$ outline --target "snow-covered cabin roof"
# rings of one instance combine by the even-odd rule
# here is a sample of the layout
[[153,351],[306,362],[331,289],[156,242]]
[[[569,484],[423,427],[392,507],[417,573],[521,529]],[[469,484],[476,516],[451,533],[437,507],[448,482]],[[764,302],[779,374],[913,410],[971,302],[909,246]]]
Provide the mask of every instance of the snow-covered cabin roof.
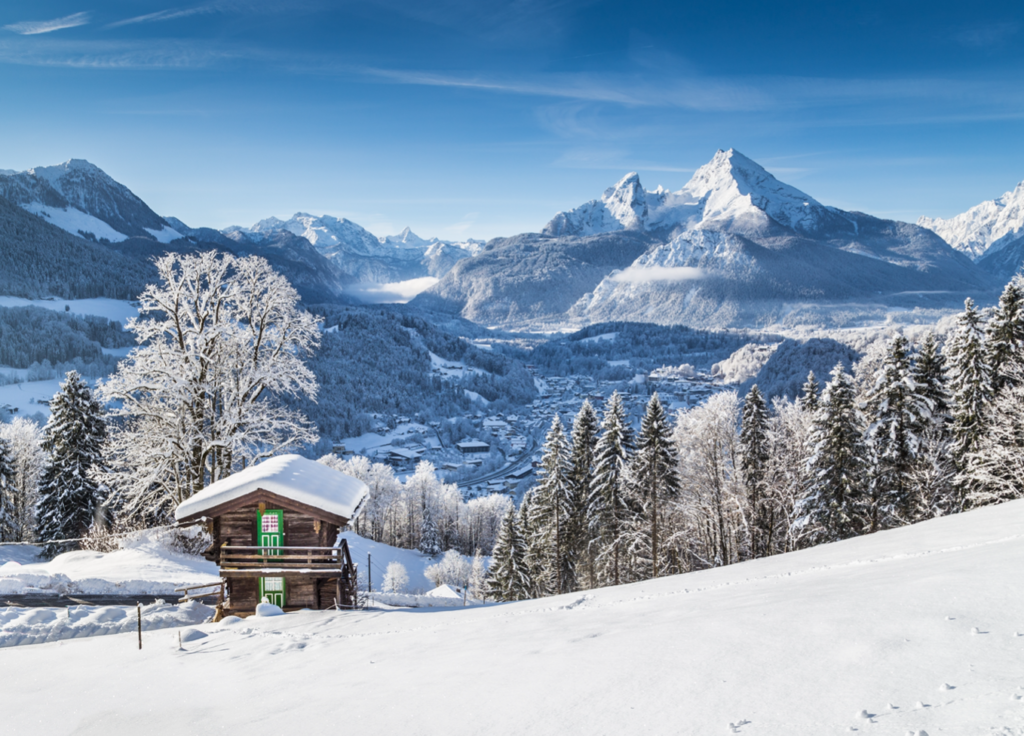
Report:
[[358,514],[369,491],[365,483],[353,477],[322,464],[294,454],[289,454],[268,459],[216,482],[181,503],[175,511],[175,518],[179,520],[194,517],[259,490],[263,490],[305,505],[317,508],[350,521]]

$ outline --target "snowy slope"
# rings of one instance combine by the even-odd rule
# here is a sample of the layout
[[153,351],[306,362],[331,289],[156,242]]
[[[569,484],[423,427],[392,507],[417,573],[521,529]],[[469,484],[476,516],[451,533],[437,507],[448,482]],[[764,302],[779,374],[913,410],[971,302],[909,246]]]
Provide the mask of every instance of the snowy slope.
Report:
[[920,217],[918,224],[934,231],[952,246],[976,260],[990,252],[994,252],[1024,237],[1024,182],[1020,182],[1015,188],[996,199],[983,202],[958,215],[947,219]]
[[98,167],[86,160],[72,159],[60,165],[34,168],[23,172],[0,172],[0,195],[31,212],[45,217],[54,224],[73,234],[86,233],[115,242],[138,236],[167,244],[182,236],[124,185],[116,181]]
[[[1024,591],[1018,582],[1024,559],[1024,500],[788,555],[656,581],[534,601],[453,611],[305,612],[197,628],[209,635],[178,648],[176,631],[152,634],[141,653],[130,634],[20,648],[5,652],[5,669],[4,698],[19,705],[5,713],[5,728],[16,734],[118,734],[240,731],[255,734],[334,731],[341,719],[363,734],[726,734],[812,736],[852,732],[875,734],[1024,734]],[[61,672],[60,709],[53,709],[53,672]]]

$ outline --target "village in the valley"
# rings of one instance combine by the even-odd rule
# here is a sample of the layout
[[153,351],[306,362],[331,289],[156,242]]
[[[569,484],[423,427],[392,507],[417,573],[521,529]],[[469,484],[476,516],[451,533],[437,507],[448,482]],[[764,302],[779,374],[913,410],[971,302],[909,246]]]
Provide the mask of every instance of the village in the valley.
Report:
[[[493,493],[505,493],[518,500],[536,480],[536,472],[541,463],[544,436],[556,414],[568,428],[585,400],[601,415],[606,400],[617,390],[629,415],[638,426],[650,394],[657,392],[671,413],[696,406],[718,391],[734,388],[713,375],[695,371],[692,366],[670,367],[637,374],[627,381],[599,381],[589,376],[540,376],[535,365],[527,364],[526,369],[532,374],[540,396],[518,413],[488,415],[485,406],[465,418],[471,422],[476,433],[446,447],[437,431],[441,421],[421,423],[408,416],[378,417],[380,431],[334,443],[333,452],[340,457],[363,456],[374,462],[388,463],[400,477],[413,473],[418,462],[429,461],[450,482],[456,482],[466,499]],[[460,377],[466,369],[464,365],[438,359],[433,370],[440,378]]]

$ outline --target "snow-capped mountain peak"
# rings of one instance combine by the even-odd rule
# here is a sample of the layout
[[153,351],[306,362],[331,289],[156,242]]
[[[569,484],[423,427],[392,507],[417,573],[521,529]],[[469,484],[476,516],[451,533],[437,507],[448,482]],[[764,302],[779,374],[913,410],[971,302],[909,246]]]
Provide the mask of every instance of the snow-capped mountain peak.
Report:
[[182,237],[154,212],[136,195],[97,166],[83,159],[72,159],[58,165],[32,168],[24,172],[0,172],[0,195],[29,211],[74,234],[113,241],[120,241],[135,236],[166,242]]
[[958,215],[947,219],[922,217],[916,223],[935,232],[952,246],[976,260],[990,252],[995,252],[1024,237],[1024,182],[1020,182],[1015,188],[996,199],[983,202]]
[[808,235],[831,231],[857,232],[855,222],[839,210],[824,206],[805,193],[780,181],[758,164],[734,149],[719,150],[709,162],[698,169],[688,183],[679,191],[672,192],[660,187],[653,190],[644,190],[636,173],[630,173],[615,186],[608,189],[601,198],[555,216],[542,232],[548,235],[587,235],[624,230],[637,230],[663,233],[696,228],[712,229],[731,228],[743,231],[761,231],[773,222]]
[[643,229],[648,216],[647,193],[641,185],[638,173],[632,172],[623,177],[614,187],[607,189],[602,199],[605,203],[610,214],[627,230]]

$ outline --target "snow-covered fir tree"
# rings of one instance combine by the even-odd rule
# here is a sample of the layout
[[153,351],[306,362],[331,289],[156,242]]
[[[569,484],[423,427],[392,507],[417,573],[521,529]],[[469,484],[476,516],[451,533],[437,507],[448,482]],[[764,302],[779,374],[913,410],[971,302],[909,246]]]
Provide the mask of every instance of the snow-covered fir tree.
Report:
[[917,462],[911,474],[917,505],[914,515],[917,520],[954,513],[957,502],[954,485],[956,470],[951,453],[950,426],[950,399],[948,390],[944,355],[940,352],[934,332],[929,332],[921,342],[916,353],[912,372],[918,393],[924,400],[929,414],[920,433],[920,445]]
[[571,450],[560,419],[556,413],[546,437],[541,465],[541,478],[536,490],[531,509],[531,534],[530,546],[534,548],[532,556],[538,565],[537,578],[533,581],[541,595],[569,592],[575,579],[575,559],[567,540],[568,515],[574,510],[571,492]]
[[[486,597],[486,589],[487,571],[483,556],[480,550],[475,550],[468,580],[468,596],[480,601]],[[525,539],[523,543],[525,545]]]
[[928,413],[927,424],[945,433],[950,417],[950,400],[947,385],[945,356],[940,352],[934,332],[928,332],[922,340],[915,356],[912,372],[912,376],[917,388],[917,392],[926,402]]
[[589,400],[585,399],[573,422],[571,437],[571,449],[569,483],[569,493],[566,503],[566,544],[568,553],[575,562],[571,571],[572,579],[568,581],[568,589],[575,590],[583,585],[595,587],[593,558],[597,551],[590,545],[588,522],[590,514],[588,506],[595,472],[594,452],[599,430],[598,418]]
[[808,463],[812,477],[807,494],[797,506],[795,527],[802,545],[809,546],[856,536],[866,530],[863,481],[866,468],[861,441],[862,423],[855,401],[855,391],[851,377],[840,362],[832,370],[831,379],[823,391],[812,434],[813,451]]
[[532,587],[525,559],[526,544],[520,531],[515,511],[510,506],[503,520],[492,554],[492,559],[486,585],[486,596],[492,600],[505,601],[524,600],[531,597]]
[[763,557],[770,553],[775,522],[767,496],[766,480],[768,472],[769,454],[769,419],[766,403],[758,387],[754,383],[743,402],[740,435],[740,466],[749,514],[749,556],[753,558]]
[[799,402],[801,406],[805,411],[814,412],[818,409],[819,403],[820,385],[813,371],[810,371],[805,382],[802,386]]
[[546,584],[546,571],[549,559],[549,552],[544,537],[536,532],[542,524],[538,510],[535,506],[534,502],[537,492],[536,488],[532,488],[525,492],[517,513],[517,522],[525,543],[524,560],[530,585],[530,598],[542,597],[550,592]]
[[1018,274],[1005,286],[998,303],[986,327],[986,353],[994,393],[998,392],[1010,379],[1014,365],[1024,365],[1024,274]]
[[422,505],[422,520],[420,538],[418,547],[419,551],[426,555],[433,556],[440,554],[441,550],[441,542],[433,511],[430,503],[424,501]]
[[980,313],[969,297],[965,302],[965,308],[958,318],[955,330],[948,344],[947,366],[950,392],[952,398],[951,455],[958,472],[956,484],[958,497],[954,505],[962,505],[971,478],[966,474],[968,454],[977,450],[980,441],[984,433],[984,419],[986,410],[992,396],[991,374],[985,347],[984,334]]
[[666,503],[679,495],[680,485],[677,469],[678,457],[672,438],[671,428],[657,392],[655,392],[648,402],[637,441],[637,448],[629,469],[630,482],[643,505],[643,521],[647,533],[638,535],[644,546],[649,549],[650,557],[649,577],[658,577],[665,565],[664,557],[660,556],[662,541],[659,536],[659,528]]
[[909,523],[915,520],[917,501],[912,476],[921,445],[921,434],[930,415],[930,409],[913,375],[909,341],[901,334],[896,334],[890,341],[885,360],[876,373],[875,384],[868,400],[869,423],[866,438],[871,466],[869,483],[868,532]]
[[979,440],[975,449],[967,453],[965,460],[965,471],[961,474],[970,480],[967,484],[967,505],[974,507],[1015,499],[1024,496],[1024,367],[1014,364],[1006,374],[1007,381],[990,405],[986,417],[986,430]]
[[75,371],[68,373],[58,392],[50,402],[51,416],[44,430],[43,448],[49,456],[42,474],[39,490],[38,523],[37,536],[44,545],[43,553],[47,558],[76,547],[77,543],[65,543],[56,540],[81,538],[87,533],[99,514],[106,495],[106,488],[97,481],[105,469],[101,450],[107,433],[101,405],[93,398],[88,386]]
[[600,547],[598,558],[599,584],[619,584],[623,581],[621,560],[625,542],[624,536],[639,512],[630,496],[626,473],[634,450],[634,438],[621,397],[616,390],[610,397],[603,417],[601,430],[594,453],[595,468],[591,491],[589,532],[591,536]]
[[0,437],[0,542],[11,542],[20,541],[20,533],[17,515],[17,493],[14,481],[13,453],[10,444],[4,438]]

